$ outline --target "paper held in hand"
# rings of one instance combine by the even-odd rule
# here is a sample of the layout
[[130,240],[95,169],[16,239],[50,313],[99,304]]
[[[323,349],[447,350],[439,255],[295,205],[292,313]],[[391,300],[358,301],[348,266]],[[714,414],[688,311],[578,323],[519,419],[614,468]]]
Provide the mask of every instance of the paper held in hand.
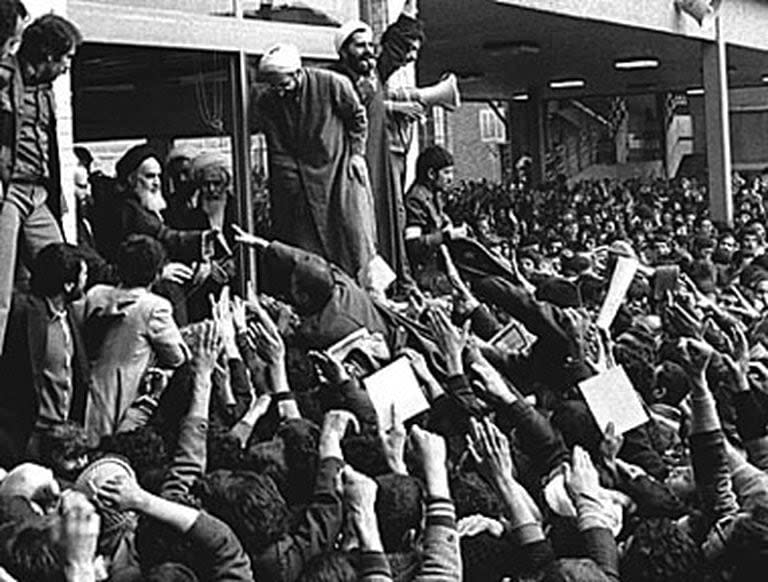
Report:
[[364,379],[363,383],[377,413],[381,429],[387,430],[393,426],[392,407],[394,403],[397,417],[404,422],[429,409],[429,405],[421,389],[409,361],[406,357],[401,357]]
[[615,366],[600,374],[578,383],[588,406],[598,425],[603,433],[609,421],[614,423],[616,434],[622,434],[647,422],[649,418],[636,391],[622,366]]
[[596,325],[600,328],[605,330],[609,329],[621,305],[638,268],[639,264],[636,259],[627,257],[618,257],[608,292],[602,306],[597,319]]
[[329,355],[339,361],[343,361],[351,350],[360,345],[370,334],[366,328],[362,327],[343,338],[328,348],[326,350]]
[[493,336],[488,342],[495,347],[500,349],[507,353],[521,353],[533,345],[538,338],[529,332],[522,323],[516,321],[512,321]]

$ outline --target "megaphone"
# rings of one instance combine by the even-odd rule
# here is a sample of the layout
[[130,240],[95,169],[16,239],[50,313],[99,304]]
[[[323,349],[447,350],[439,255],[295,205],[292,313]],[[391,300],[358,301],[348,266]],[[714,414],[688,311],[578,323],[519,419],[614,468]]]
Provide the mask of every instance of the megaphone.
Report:
[[449,73],[444,78],[434,85],[415,89],[414,93],[417,99],[422,103],[430,106],[437,105],[441,106],[450,111],[454,110],[460,106],[461,102],[457,79],[454,73]]
[[690,15],[697,21],[701,26],[706,18],[714,16],[717,12],[721,4],[721,0],[674,0],[676,8]]

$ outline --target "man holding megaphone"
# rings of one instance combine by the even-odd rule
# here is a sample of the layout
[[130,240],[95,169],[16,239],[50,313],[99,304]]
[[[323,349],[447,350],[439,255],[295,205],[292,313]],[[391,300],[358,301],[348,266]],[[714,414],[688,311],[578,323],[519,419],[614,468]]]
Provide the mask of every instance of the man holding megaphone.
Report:
[[413,123],[422,121],[430,106],[440,106],[450,111],[455,110],[460,104],[460,96],[456,77],[452,72],[443,76],[439,82],[433,85],[421,88],[413,87],[404,87],[388,88],[385,102],[393,170],[401,188],[405,189],[406,169],[406,160],[413,136]]

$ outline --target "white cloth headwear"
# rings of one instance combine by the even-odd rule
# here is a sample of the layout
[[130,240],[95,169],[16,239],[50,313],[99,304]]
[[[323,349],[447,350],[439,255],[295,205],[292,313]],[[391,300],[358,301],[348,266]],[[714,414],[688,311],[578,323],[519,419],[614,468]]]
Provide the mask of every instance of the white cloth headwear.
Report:
[[345,23],[337,30],[334,36],[334,47],[337,53],[339,52],[349,38],[356,32],[362,31],[373,34],[371,27],[365,22],[358,20],[354,20]]
[[281,43],[275,45],[266,51],[262,57],[259,64],[259,73],[262,75],[288,73],[293,73],[297,71],[302,67],[300,54],[298,48],[294,45],[286,43]]

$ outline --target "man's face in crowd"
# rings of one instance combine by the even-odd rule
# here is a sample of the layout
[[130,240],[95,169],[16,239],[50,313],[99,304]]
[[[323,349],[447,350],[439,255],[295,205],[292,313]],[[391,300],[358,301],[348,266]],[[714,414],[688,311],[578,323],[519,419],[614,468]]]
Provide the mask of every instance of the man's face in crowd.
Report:
[[407,50],[404,59],[406,64],[417,61],[418,57],[422,44],[420,40],[414,39],[409,41]]
[[692,467],[687,466],[682,466],[674,467],[670,472],[664,483],[668,487],[682,499],[688,499],[695,491],[695,482]]
[[702,260],[711,261],[714,253],[714,247],[704,247],[697,250],[698,255],[697,259],[698,258]]
[[36,76],[37,80],[41,83],[50,83],[60,76],[66,73],[70,70],[72,61],[75,55],[75,48],[72,48],[58,58],[52,57],[45,61],[37,65]]
[[519,259],[519,266],[524,276],[528,277],[534,272],[535,268],[535,264],[534,260],[529,257],[523,257]]
[[362,75],[367,75],[372,71],[376,64],[375,48],[372,33],[368,31],[358,31],[351,36],[342,50],[342,56],[347,65],[356,73]]
[[706,236],[712,236],[715,230],[712,222],[709,219],[705,219],[700,222],[697,233]]
[[77,280],[70,283],[65,283],[64,293],[66,302],[72,302],[78,300],[83,296],[88,277],[88,268],[86,262],[81,260],[81,268]]
[[762,280],[755,286],[755,297],[758,308],[762,311],[768,310],[768,280]]
[[431,174],[433,178],[433,185],[436,191],[446,191],[453,185],[454,175],[454,166],[448,166],[436,171],[432,170]]
[[147,158],[139,167],[136,173],[136,189],[138,194],[144,192],[154,194],[159,192],[161,185],[161,178],[162,172],[160,164],[155,158]]
[[88,200],[91,196],[91,185],[90,185],[88,172],[86,168],[80,164],[78,164],[75,169],[74,174],[74,192],[77,200],[81,202]]
[[578,223],[574,222],[569,222],[564,225],[563,230],[563,235],[569,240],[574,240],[578,237],[579,228]]
[[228,177],[225,172],[218,167],[210,167],[204,169],[200,178],[200,183],[201,199],[204,209],[210,209],[221,206],[221,204],[225,204],[227,199],[229,182]]
[[735,238],[731,236],[726,236],[721,239],[719,245],[719,249],[730,259],[737,250],[737,244]]
[[275,73],[269,76],[267,80],[272,91],[281,98],[285,98],[286,96],[293,95],[298,88],[299,82],[299,73],[298,72],[286,73]]
[[187,157],[176,157],[169,162],[167,169],[170,179],[177,187],[190,181],[191,177],[191,160]]
[[653,220],[649,218],[645,218],[647,219],[643,219],[641,226],[644,232],[648,233],[652,232],[655,228],[655,225]]
[[657,258],[666,257],[671,253],[671,249],[668,241],[664,240],[659,240],[654,243],[654,253]]
[[754,234],[749,233],[744,235],[742,239],[741,245],[741,249],[743,253],[746,257],[751,257],[755,256],[759,247],[759,241],[758,236]]

